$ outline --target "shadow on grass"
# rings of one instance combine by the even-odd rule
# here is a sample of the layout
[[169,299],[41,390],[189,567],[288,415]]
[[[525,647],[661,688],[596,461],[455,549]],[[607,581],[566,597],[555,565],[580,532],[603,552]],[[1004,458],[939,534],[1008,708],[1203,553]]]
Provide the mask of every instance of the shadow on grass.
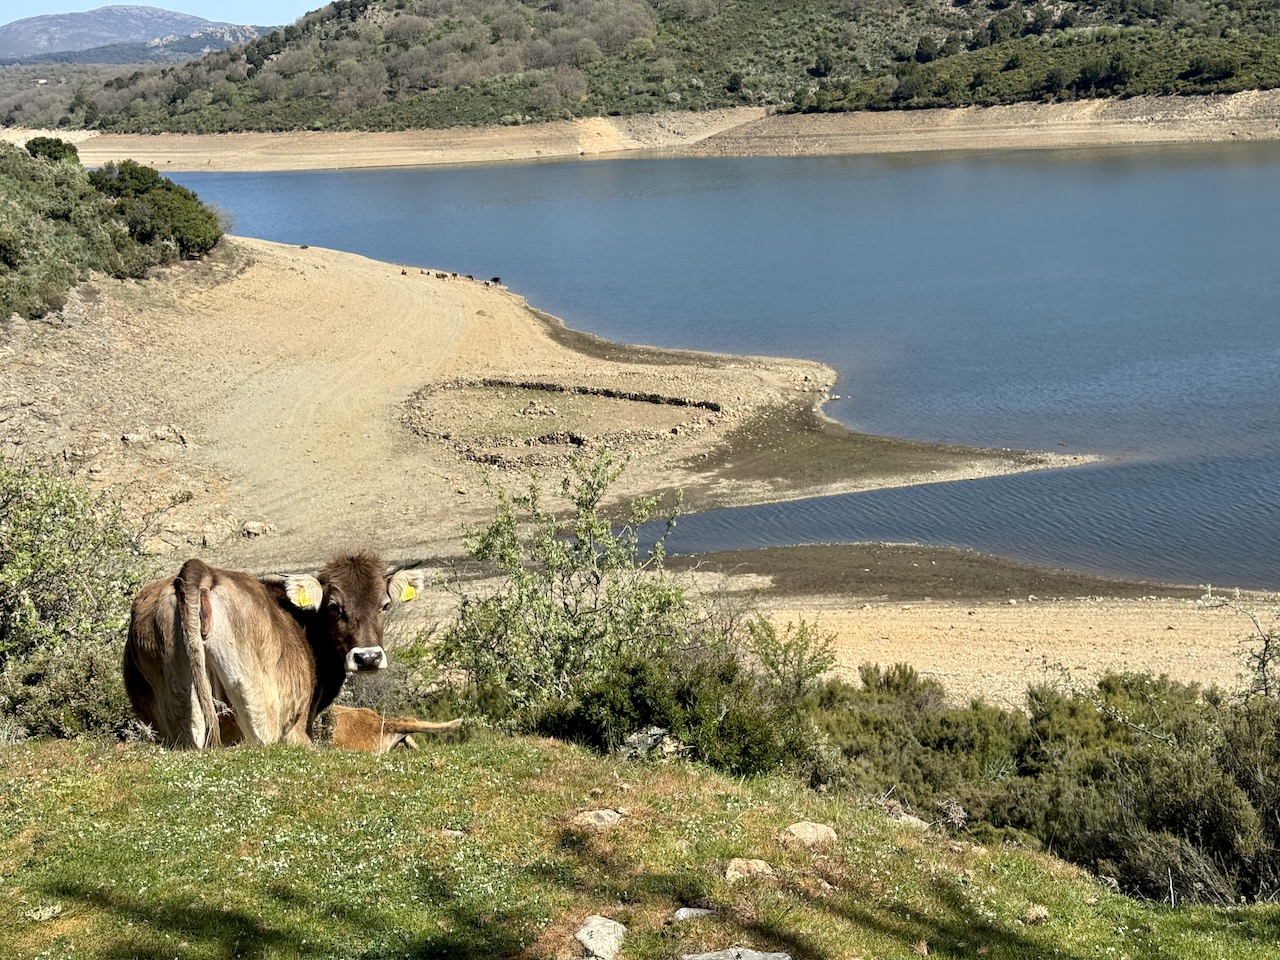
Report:
[[174,957],[175,942],[185,942],[200,952],[213,948],[209,955],[228,958],[261,956],[266,951],[283,951],[294,946],[300,938],[286,930],[277,929],[245,910],[220,908],[194,903],[180,904],[135,893],[111,891],[74,883],[61,883],[51,890],[56,896],[73,900],[111,916],[125,926],[125,932],[117,936],[110,945],[94,953],[105,960],[159,960]]
[[[728,934],[718,947],[741,946],[788,954],[796,960],[839,960],[848,951],[832,944],[832,926],[864,931],[892,955],[909,957],[927,947],[928,956],[1017,960],[1051,953],[1060,960],[1085,960],[1108,948],[1147,960],[1177,960],[1186,954],[1156,942],[1152,928],[1143,924],[1132,930],[1100,908],[1097,920],[1077,944],[1053,937],[1054,904],[1044,928],[1029,927],[1021,918],[989,919],[975,913],[966,890],[947,878],[933,878],[910,901],[859,889],[856,879],[841,890],[819,890],[818,874],[755,881],[728,897],[710,866],[653,868],[622,854],[607,835],[563,829],[554,856],[518,869],[533,885],[580,902],[584,910],[607,913],[626,909],[663,913],[681,906],[713,906],[717,912],[713,922]],[[545,930],[533,907],[504,908],[464,892],[443,872],[427,870],[418,877],[416,893],[433,915],[429,933],[421,925],[411,929],[375,899],[360,903],[316,902],[281,882],[268,887],[256,909],[210,907],[210,890],[161,900],[141,892],[111,891],[76,883],[60,883],[49,892],[113,917],[115,941],[93,955],[108,960],[158,960],[173,956],[179,942],[189,956],[227,958],[342,956],[370,960],[396,958],[470,960],[542,955],[529,946]],[[1250,949],[1256,955],[1280,936],[1280,909],[1252,908],[1245,910],[1181,911],[1159,927],[1167,937],[1173,929],[1183,936],[1182,948],[1198,941],[1229,957]],[[678,930],[664,932],[663,956],[679,956],[681,941]],[[767,886],[786,896],[757,895]],[[565,944],[537,944],[554,952]],[[562,935],[567,944],[574,932],[566,927]]]
[[[71,883],[57,885],[49,892],[111,916],[125,929],[92,955],[103,960],[170,960],[181,943],[183,955],[223,958],[298,957],[405,958],[471,960],[516,956],[522,948],[512,931],[519,928],[510,917],[473,911],[460,905],[440,877],[429,876],[423,887],[447,916],[440,933],[424,937],[396,928],[373,900],[366,907],[325,903],[323,912],[330,916],[326,937],[312,932],[317,904],[284,884],[273,884],[266,895],[269,902],[256,911],[215,907],[196,902],[165,899]],[[277,924],[262,917],[277,916],[289,918]]]
[[[790,895],[774,908],[768,907],[769,898],[714,904],[712,874],[704,870],[653,870],[619,855],[607,838],[575,831],[561,831],[560,850],[573,859],[572,877],[586,900],[674,908],[680,906],[716,906],[717,921],[732,928],[732,942],[720,943],[788,954],[796,960],[840,960],[848,955],[848,946],[831,947],[825,933],[833,924],[861,930],[895,944],[900,950],[886,955],[927,956],[1019,960],[1051,954],[1059,960],[1086,960],[1113,946],[1114,954],[1153,960],[1183,960],[1187,941],[1174,948],[1157,943],[1151,927],[1138,921],[1132,928],[1114,920],[1101,907],[1095,923],[1082,942],[1072,945],[1053,935],[1054,908],[1051,902],[1045,927],[1037,929],[1018,916],[995,921],[976,914],[964,889],[945,877],[929,880],[916,900],[930,904],[925,911],[906,901],[872,894],[860,895],[855,884],[842,891],[823,892],[801,880],[759,880]],[[1161,929],[1167,934],[1174,927],[1193,943],[1212,944],[1216,955],[1235,956],[1250,948],[1255,956],[1280,938],[1280,909],[1254,907],[1237,911],[1212,908],[1179,910]],[[818,919],[807,923],[797,921],[796,904]]]

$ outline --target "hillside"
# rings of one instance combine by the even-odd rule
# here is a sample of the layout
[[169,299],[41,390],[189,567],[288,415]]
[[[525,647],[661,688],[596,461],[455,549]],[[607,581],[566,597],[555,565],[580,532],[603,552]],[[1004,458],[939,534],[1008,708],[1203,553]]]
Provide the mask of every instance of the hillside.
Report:
[[[147,59],[146,45],[164,46],[184,38],[200,38],[208,46],[219,48],[255,38],[262,29],[206,20],[201,18],[148,6],[113,5],[86,12],[44,15],[20,19],[0,26],[0,61],[30,59],[112,46],[134,47],[136,55],[132,59],[90,60],[80,62],[141,62]],[[111,55],[116,58],[127,54],[117,48]],[[202,52],[198,46],[193,52]]]
[[[575,935],[593,915],[625,926],[621,955],[629,960],[666,960],[737,946],[807,960],[843,958],[986,957],[991,960],[1220,957],[1242,960],[1274,956],[1275,906],[1171,909],[1132,901],[1058,860],[1002,844],[978,845],[939,826],[895,822],[873,804],[809,791],[782,777],[728,779],[684,763],[643,764],[596,756],[562,743],[481,735],[460,744],[427,744],[422,751],[372,755],[285,747],[182,754],[152,747],[33,742],[0,748],[0,895],[10,908],[0,913],[0,953],[7,957],[374,958],[582,957]],[[835,837],[811,847],[784,835],[788,826],[804,820],[830,826]],[[734,880],[735,859],[764,861],[769,873]],[[703,911],[676,920],[678,908]]]
[[1071,0],[1062,4],[917,0],[663,0],[655,5],[637,0],[593,0],[548,4],[508,0],[340,0],[258,40],[178,66],[140,70],[64,84],[57,99],[11,90],[0,101],[3,124],[30,127],[72,126],[131,132],[332,129],[385,130],[476,125],[742,106],[818,111],[966,105],[1159,94],[1225,93],[1280,86],[1280,1],[1219,5],[1203,0]]

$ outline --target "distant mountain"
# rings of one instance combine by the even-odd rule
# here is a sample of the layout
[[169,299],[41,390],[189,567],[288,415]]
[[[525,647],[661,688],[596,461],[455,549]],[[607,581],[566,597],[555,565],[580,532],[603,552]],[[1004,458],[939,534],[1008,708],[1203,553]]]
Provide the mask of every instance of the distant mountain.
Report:
[[[45,15],[18,20],[0,27],[0,60],[65,61],[111,63],[134,63],[158,60],[182,59],[256,38],[272,29],[208,21],[201,18],[147,6],[117,5],[103,7],[89,12]],[[100,51],[91,59],[84,51]]]

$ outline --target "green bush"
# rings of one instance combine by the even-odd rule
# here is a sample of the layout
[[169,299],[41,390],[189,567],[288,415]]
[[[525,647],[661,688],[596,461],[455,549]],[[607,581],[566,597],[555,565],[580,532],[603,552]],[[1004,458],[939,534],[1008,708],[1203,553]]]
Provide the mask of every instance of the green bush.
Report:
[[573,475],[564,477],[559,491],[573,512],[564,522],[544,504],[542,491],[535,480],[524,494],[512,497],[499,493],[497,516],[488,526],[468,533],[468,546],[473,558],[493,566],[501,576],[500,585],[491,592],[461,595],[457,622],[445,631],[437,648],[441,666],[464,672],[470,688],[500,687],[512,706],[514,722],[528,724],[550,700],[575,700],[621,657],[659,657],[688,630],[689,597],[663,570],[661,541],[643,558],[638,545],[639,525],[653,518],[657,504],[649,499],[635,503],[620,529],[615,532],[600,503],[620,470],[606,454],[574,465]]
[[748,671],[738,658],[724,653],[700,659],[678,677],[676,696],[684,715],[682,723],[675,728],[676,735],[688,744],[695,757],[717,769],[741,776],[763,773],[778,769],[787,759],[802,765],[805,756],[789,753],[788,746],[798,746],[793,729],[800,717],[773,701],[766,686]]
[[771,621],[763,617],[755,617],[746,621],[747,647],[758,667],[778,694],[790,702],[798,702],[816,691],[819,681],[835,666],[832,635],[820,635],[814,626],[802,621],[798,624],[788,623],[781,635]]
[[561,701],[549,706],[538,719],[537,732],[590,745],[605,752],[617,749],[628,735],[654,726],[665,730],[681,744],[687,757],[738,776],[759,775],[789,765],[800,773],[807,769],[813,732],[802,712],[781,701],[766,679],[754,673],[727,648],[672,651],[660,659],[622,658],[575,702]]
[[75,145],[57,138],[45,137],[36,137],[27,141],[25,145],[28,152],[33,157],[46,159],[52,162],[69,162],[79,165],[79,154]]
[[860,792],[891,796],[928,816],[943,803],[960,806],[968,834],[984,843],[1006,839],[1037,846],[1114,879],[1127,894],[1155,899],[1226,904],[1245,899],[1271,899],[1280,889],[1280,826],[1273,814],[1280,799],[1280,700],[1253,694],[1236,698],[1155,677],[1129,674],[1103,676],[1094,688],[1068,692],[1043,686],[1029,691],[1027,714],[975,702],[966,707],[947,706],[942,688],[901,664],[892,668],[863,667],[861,688],[830,682],[809,700],[815,721],[840,756],[828,774],[829,781]]
[[36,146],[37,156],[9,144],[0,143],[0,316],[18,315],[33,319],[62,306],[71,287],[95,270],[119,278],[144,276],[151,267],[182,257],[200,256],[214,246],[222,234],[217,214],[200,204],[193,193],[159,176],[155,171],[128,160],[88,175],[68,154],[51,163],[48,157],[58,153],[57,146]]
[[210,250],[223,236],[218,216],[201,203],[193,192],[161,176],[153,169],[128,159],[116,164],[108,163],[102,169],[89,173],[89,182],[102,193],[116,198],[116,209],[128,226],[130,234],[139,244],[148,245],[160,243],[172,245],[180,256],[187,258],[199,257]]
[[0,266],[9,270],[15,270],[20,266],[24,258],[24,252],[22,244],[16,232],[9,228],[2,228],[0,232]]
[[27,656],[11,659],[0,674],[0,717],[5,717],[27,736],[40,737],[75,738],[88,736],[127,739],[137,736],[140,728],[124,688],[121,665],[123,640],[118,637],[113,641],[69,640],[56,646],[40,647]]
[[152,573],[148,563],[141,557],[117,510],[76,484],[58,478],[30,464],[0,461],[0,711],[33,733],[68,735],[90,732],[119,733],[125,715],[120,663],[132,597]]
[[642,553],[639,526],[655,517],[656,503],[648,499],[635,503],[616,527],[600,507],[620,469],[606,453],[577,463],[559,488],[568,510],[561,516],[547,506],[536,482],[521,496],[498,495],[498,513],[489,525],[468,535],[472,556],[493,568],[499,582],[474,592],[460,592],[457,622],[443,632],[431,655],[442,675],[462,675],[459,697],[466,707],[504,726],[579,741],[605,751],[617,748],[628,735],[651,726],[663,727],[684,744],[688,756],[742,776],[770,771],[786,762],[804,772],[814,763],[810,744],[817,739],[801,705],[831,661],[830,640],[802,621],[780,634],[765,620],[732,610],[672,579],[663,568],[663,540]]

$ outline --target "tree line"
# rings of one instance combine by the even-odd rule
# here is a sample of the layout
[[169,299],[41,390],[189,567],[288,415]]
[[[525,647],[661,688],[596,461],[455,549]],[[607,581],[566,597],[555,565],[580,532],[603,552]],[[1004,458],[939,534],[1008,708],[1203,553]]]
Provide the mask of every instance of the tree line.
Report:
[[1280,0],[1257,0],[1225,5],[1199,0],[1077,0],[1051,5],[1041,0],[493,0],[340,0],[254,41],[178,65],[63,69],[38,77],[29,67],[0,70],[0,119],[9,126],[90,128],[132,132],[318,129],[394,129],[504,123],[754,104],[801,110],[838,110],[996,103],[1149,93],[1207,93],[1271,87],[1280,83]]

